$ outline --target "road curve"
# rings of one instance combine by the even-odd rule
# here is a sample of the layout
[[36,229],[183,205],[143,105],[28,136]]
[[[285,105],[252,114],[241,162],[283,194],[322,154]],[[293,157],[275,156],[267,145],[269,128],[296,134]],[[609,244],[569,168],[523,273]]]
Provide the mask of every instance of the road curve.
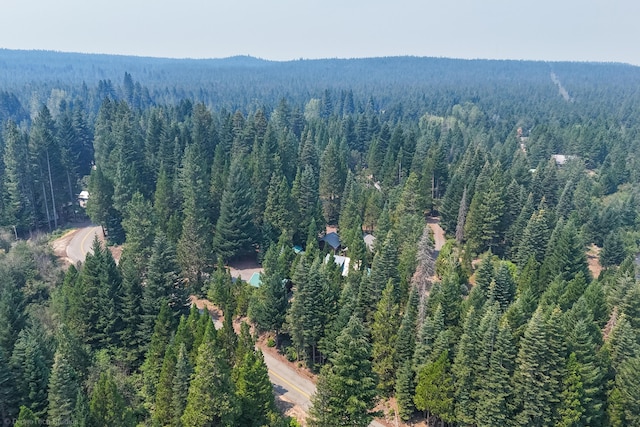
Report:
[[[275,394],[284,400],[302,409],[307,414],[311,406],[311,398],[316,390],[315,384],[311,380],[297,372],[289,363],[280,360],[266,352],[263,352],[264,359],[267,366],[270,379],[274,387]],[[97,235],[100,239],[102,235],[102,230],[100,226],[92,226],[79,229],[73,236],[68,243],[66,250],[67,256],[74,264],[78,262],[84,262],[86,255],[91,249],[94,238]],[[369,427],[385,427],[384,425],[374,420]],[[215,319],[215,325],[217,329],[222,327],[221,319]]]
[[[268,353],[264,352],[264,360],[268,368],[269,376],[274,387],[274,392],[283,400],[291,403],[302,409],[307,414],[311,406],[311,399],[316,390],[315,384],[310,380],[297,372],[288,364],[279,360]],[[374,420],[369,427],[384,427],[384,425]]]
[[79,262],[84,262],[87,253],[91,251],[91,247],[95,236],[102,237],[102,228],[99,226],[91,226],[79,229],[73,236],[67,245],[66,252],[68,258],[75,264]]

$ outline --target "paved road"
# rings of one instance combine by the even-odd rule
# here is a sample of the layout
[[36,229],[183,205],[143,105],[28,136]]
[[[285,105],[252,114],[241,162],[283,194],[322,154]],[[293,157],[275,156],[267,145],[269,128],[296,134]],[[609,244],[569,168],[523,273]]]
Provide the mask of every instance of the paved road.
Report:
[[[297,372],[288,364],[281,361],[265,352],[264,355],[265,363],[269,370],[269,376],[274,387],[274,390],[277,395],[281,396],[282,400],[292,403],[302,409],[307,413],[311,406],[310,400],[316,390],[315,384],[310,380]],[[374,420],[369,427],[384,427],[383,425]]]
[[[269,376],[274,387],[274,392],[283,400],[296,406],[307,414],[311,404],[311,397],[315,392],[316,388],[314,383],[306,377],[298,373],[291,367],[289,363],[284,362],[269,354],[264,352],[264,359],[268,369]],[[91,249],[93,240],[96,235],[100,237],[102,232],[101,227],[87,227],[79,229],[70,240],[66,249],[67,256],[75,263],[79,261],[84,261],[86,255]],[[384,425],[374,420],[369,427],[384,427]],[[215,320],[216,328],[221,328],[222,326],[220,319]]]
[[102,232],[101,226],[92,226],[79,229],[73,236],[69,242],[66,251],[67,257],[75,264],[78,262],[84,262],[86,255],[91,249],[93,241],[96,235],[100,237]]
[[292,367],[266,352],[264,352],[264,359],[269,371],[269,376],[274,387],[276,394],[286,401],[292,403],[307,412],[311,406],[310,400],[316,389],[315,385],[312,381],[296,372]]

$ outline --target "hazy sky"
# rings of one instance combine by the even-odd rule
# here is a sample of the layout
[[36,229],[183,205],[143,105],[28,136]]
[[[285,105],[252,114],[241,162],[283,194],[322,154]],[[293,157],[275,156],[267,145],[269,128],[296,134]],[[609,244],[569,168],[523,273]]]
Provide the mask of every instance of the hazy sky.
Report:
[[34,49],[165,57],[217,58],[238,55],[248,55],[275,60],[306,58],[340,58],[407,55],[470,58],[613,61],[640,65],[640,24],[640,2],[633,0],[443,0],[436,2],[428,0],[228,0],[224,2],[211,0],[0,0],[0,48]]

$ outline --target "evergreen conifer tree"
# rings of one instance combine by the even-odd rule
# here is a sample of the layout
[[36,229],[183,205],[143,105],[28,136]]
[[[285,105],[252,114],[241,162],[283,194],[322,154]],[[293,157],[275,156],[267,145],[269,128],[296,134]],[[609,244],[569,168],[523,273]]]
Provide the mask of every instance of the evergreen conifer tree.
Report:
[[322,369],[316,392],[312,399],[312,405],[308,422],[310,426],[319,427],[325,427],[346,424],[352,426],[368,426],[374,415],[372,410],[376,402],[376,381],[371,365],[371,347],[366,337],[363,325],[358,317],[352,316],[348,324],[337,339],[336,350],[331,359],[331,365],[326,365]]
[[284,323],[286,311],[288,306],[287,291],[285,286],[286,272],[278,266],[278,256],[280,252],[290,250],[284,245],[279,243],[268,248],[263,265],[265,272],[261,274],[261,287],[253,293],[251,304],[251,316],[257,324],[258,328],[264,331],[273,331],[276,335],[276,341]]
[[59,348],[55,353],[54,361],[48,386],[48,404],[47,419],[50,425],[59,425],[64,423],[71,419],[74,410],[78,392],[80,391],[80,378],[70,360]]
[[153,243],[153,232],[154,226],[152,204],[137,190],[133,195],[131,199],[127,204],[123,214],[122,226],[126,234],[126,241],[123,252],[133,260],[140,272],[144,271],[147,265]]
[[[621,420],[621,425],[638,425],[640,422],[640,379],[637,374],[640,369],[640,357],[636,356],[624,361],[618,368],[615,383],[614,389],[612,393],[617,392],[618,396],[619,407],[622,413]],[[614,422],[613,425],[619,425]]]
[[471,309],[467,314],[463,329],[451,370],[454,381],[453,385],[456,402],[456,419],[460,422],[467,424],[473,424],[474,420],[476,404],[474,393],[475,393],[474,383],[478,368],[478,358],[481,347],[479,344],[478,329],[478,320],[474,309]]
[[303,330],[300,320],[304,312],[304,301],[306,278],[308,274],[312,260],[309,259],[310,253],[307,251],[299,260],[295,266],[292,276],[294,298],[288,311],[287,316],[287,327],[292,339],[294,345],[299,353],[302,353],[304,345]]
[[502,311],[504,312],[512,302],[516,292],[516,284],[510,270],[506,263],[502,262],[498,267],[495,278],[492,282],[489,289],[489,301],[494,302],[498,302]]
[[444,315],[441,304],[435,308],[433,315],[426,318],[425,319],[422,324],[417,337],[416,346],[413,359],[414,361],[413,367],[417,374],[423,366],[429,361],[433,352],[434,345],[437,338],[445,329],[444,320]]
[[512,222],[506,233],[505,238],[506,242],[509,246],[508,254],[512,256],[512,257],[517,254],[522,239],[522,235],[528,223],[535,211],[533,196],[530,192],[524,201],[520,211],[516,218]]
[[402,363],[397,372],[395,387],[395,395],[397,404],[398,416],[404,421],[409,420],[415,408],[413,401],[415,387],[414,380],[414,371],[412,368],[412,362],[409,360]]
[[142,392],[149,407],[153,407],[155,401],[156,389],[160,375],[167,346],[169,344],[170,338],[173,328],[173,321],[169,307],[165,305],[163,305],[157,317],[154,328],[143,365],[141,366],[143,387]]
[[312,166],[308,164],[300,168],[292,187],[291,196],[295,203],[297,210],[297,216],[294,223],[298,225],[296,232],[297,240],[302,241],[306,236],[312,222],[316,221],[316,227],[320,224],[321,210],[319,210],[319,199],[317,177]]
[[47,389],[50,373],[50,361],[47,356],[47,351],[42,337],[37,335],[42,332],[33,326],[21,331],[14,347],[10,362],[16,382],[15,390],[19,400],[19,404],[25,406],[33,412],[36,417],[40,418],[44,417],[47,407]]
[[527,292],[537,301],[543,292],[542,285],[539,276],[540,264],[536,262],[532,256],[527,262],[519,274],[517,282],[517,289],[519,296]]
[[213,257],[210,238],[213,227],[209,219],[208,210],[206,171],[205,161],[203,157],[202,147],[193,144],[186,147],[182,168],[180,172],[180,179],[184,201],[182,207],[183,216],[182,231],[177,246],[177,260],[180,266],[182,273],[195,292],[199,291],[203,281],[203,277],[210,269],[213,262]]
[[252,427],[260,427],[268,424],[269,418],[276,412],[273,390],[268,374],[268,370],[266,366],[261,351],[247,351],[242,361],[237,367],[236,396],[238,400],[239,410],[239,415],[237,421],[237,425]]
[[328,223],[332,224],[336,224],[337,222],[341,204],[341,196],[344,188],[346,176],[346,166],[335,139],[331,139],[327,145],[321,157],[319,175],[319,193],[323,206],[323,210],[324,216]]
[[269,239],[275,240],[278,236],[283,234],[291,238],[293,237],[294,227],[293,218],[292,203],[289,186],[284,175],[279,175],[274,173],[272,177],[267,196],[263,220],[263,229],[270,231]]
[[89,425],[93,426],[104,425],[116,425],[125,427],[130,426],[135,426],[135,421],[132,412],[119,389],[111,373],[103,372],[100,377],[92,392],[89,407]]
[[524,266],[532,256],[539,264],[543,261],[547,244],[550,234],[548,220],[548,216],[545,210],[538,210],[532,214],[528,221],[526,226],[523,230],[515,260],[519,265]]
[[409,298],[406,304],[402,321],[398,333],[396,356],[396,360],[395,364],[396,368],[403,365],[405,361],[409,361],[412,360],[415,349],[417,330],[419,297],[417,288],[413,287],[409,295]]
[[84,390],[80,388],[77,394],[73,414],[71,418],[73,425],[77,425],[79,427],[87,427],[89,424],[89,402]]
[[326,328],[324,337],[321,340],[319,347],[323,354],[330,355],[335,351],[336,342],[337,338],[341,332],[346,326],[349,320],[356,310],[358,284],[361,276],[353,272],[348,277],[347,281],[342,290],[338,303],[339,310],[336,316]]
[[[166,235],[170,236],[170,232],[169,225],[171,222],[172,215],[175,215],[175,196],[173,192],[172,183],[167,166],[163,162],[160,167],[153,199],[153,214],[154,222],[158,230]],[[175,243],[178,236],[171,236],[170,240]],[[175,237],[175,239],[171,239],[171,237]]]
[[22,427],[26,427],[34,425],[38,425],[41,421],[41,419],[35,415],[33,411],[24,405],[20,407],[19,414],[14,426]]
[[554,230],[554,235],[549,242],[548,253],[541,268],[541,275],[549,282],[559,275],[566,281],[572,280],[577,273],[582,272],[586,278],[590,278],[584,247],[577,230],[573,222],[569,221],[557,230]]
[[447,274],[443,279],[441,286],[441,291],[437,298],[439,302],[442,306],[442,310],[444,314],[445,325],[448,327],[452,326],[456,326],[460,323],[461,307],[462,300],[460,279],[457,274],[455,272]]
[[122,258],[119,265],[122,277],[122,295],[120,303],[121,311],[122,328],[119,332],[119,341],[124,351],[122,357],[125,361],[127,365],[134,368],[138,367],[141,362],[143,350],[148,336],[144,333],[142,328],[143,314],[142,303],[143,291],[138,270],[132,261],[128,258]]
[[216,224],[213,245],[214,252],[225,260],[252,255],[255,251],[254,247],[256,240],[252,215],[253,195],[246,169],[246,165],[241,158],[235,158],[231,163],[228,180],[222,198],[220,210],[220,216]]
[[464,232],[466,237],[468,249],[475,254],[481,253],[488,249],[500,250],[500,243],[504,233],[502,229],[502,221],[504,213],[504,205],[502,183],[502,178],[498,169],[489,182],[488,180],[490,176],[487,169],[489,164],[487,164],[478,179],[465,224]]
[[580,372],[582,367],[579,362],[577,362],[575,353],[571,353],[568,359],[567,364],[565,377],[563,381],[563,388],[559,412],[560,420],[558,426],[569,426],[580,425],[586,409],[583,405],[585,399],[584,386],[581,380]]
[[604,267],[610,267],[622,263],[626,256],[624,244],[620,232],[612,231],[604,238],[603,246],[599,256],[600,264]]
[[181,426],[181,420],[187,401],[190,379],[192,372],[192,367],[186,347],[184,343],[181,343],[179,349],[175,369],[175,374],[172,380],[172,389],[171,414],[173,421],[173,425],[177,427]]
[[169,344],[165,352],[161,370],[156,388],[155,401],[154,409],[151,417],[152,425],[161,426],[170,425],[174,425],[174,414],[172,410],[173,394],[173,382],[176,372],[176,363],[177,365],[176,351],[173,344]]
[[455,420],[454,407],[454,389],[450,371],[450,363],[448,357],[447,352],[443,351],[433,363],[429,363],[423,366],[418,375],[414,401],[417,409],[424,412],[428,412],[445,422],[452,422]]
[[99,348],[107,348],[113,351],[119,344],[119,334],[123,327],[121,316],[121,309],[120,305],[123,299],[122,286],[122,279],[114,259],[110,250],[105,248],[100,259],[99,287],[97,291],[98,307],[94,310],[98,310],[97,320],[95,326],[95,333],[94,338]]
[[493,264],[492,255],[489,251],[485,256],[483,256],[478,268],[475,274],[475,286],[479,287],[488,298],[489,291],[490,285],[494,278],[495,274],[495,269]]
[[174,248],[163,234],[158,234],[154,240],[151,256],[142,294],[142,306],[144,313],[143,334],[147,336],[151,333],[157,316],[163,306],[168,305],[171,310],[174,320],[173,324],[176,325],[180,316],[186,313],[188,305],[188,292],[178,275],[179,269]]
[[[205,337],[198,350],[198,355],[194,373],[189,388],[186,406],[181,419],[183,426],[236,426],[238,408],[235,395],[234,385],[231,379],[231,370],[228,362],[224,357],[223,349],[219,348],[212,335],[213,331],[205,332]],[[212,325],[207,328],[212,329]]]
[[373,363],[372,368],[378,377],[378,389],[382,395],[388,395],[392,389],[395,379],[395,364],[398,333],[398,329],[400,325],[399,308],[394,284],[391,278],[384,291],[373,316],[374,320],[372,326],[371,334],[373,343],[372,348]]
[[296,320],[300,325],[302,338],[301,347],[305,351],[307,363],[311,366],[315,363],[317,346],[324,333],[325,321],[327,314],[325,303],[323,299],[323,283],[320,270],[321,262],[322,262],[318,256],[314,261],[309,270],[309,272],[301,292],[297,293],[296,298],[301,298],[302,315]]
[[10,224],[15,225],[17,234],[36,228],[35,197],[33,186],[31,185],[29,151],[26,137],[20,131],[15,123],[11,120],[6,123],[3,130],[4,150],[3,156],[4,166],[4,191],[6,191],[4,206],[5,221]]
[[44,206],[44,212],[40,212],[40,219],[48,225],[49,231],[58,227],[58,220],[64,194],[64,185],[62,180],[64,172],[64,167],[61,160],[60,148],[55,137],[55,123],[47,106],[43,104],[34,119],[29,136],[29,150],[32,157],[32,173],[37,176],[37,180],[40,184],[35,192]]
[[363,307],[366,314],[365,321],[370,324],[373,319],[373,308],[377,306],[382,294],[390,279],[396,285],[394,298],[398,301],[400,300],[400,291],[399,286],[400,280],[398,270],[398,252],[395,237],[391,231],[386,237],[379,252],[375,255],[371,269],[371,273],[368,278],[366,291],[360,293],[359,298],[363,298],[359,302],[359,306]]
[[584,293],[588,285],[584,273],[581,271],[575,275],[573,279],[568,282],[563,294],[560,297],[558,301],[561,310],[566,311],[570,309],[578,300]]
[[3,273],[0,284],[0,326],[0,346],[8,357],[11,353],[20,331],[24,328],[26,319],[24,312],[25,299],[23,293],[16,284],[15,280],[8,274]]
[[0,415],[3,420],[10,418],[16,415],[18,407],[17,406],[17,397],[15,391],[15,387],[16,383],[9,362],[9,358],[6,357],[4,351],[0,345]]
[[100,303],[99,294],[101,269],[103,254],[103,248],[96,236],[93,241],[91,253],[87,253],[80,275],[74,287],[78,290],[76,304],[78,309],[74,310],[73,304],[70,308],[74,321],[69,323],[77,328],[79,335],[85,343],[96,345],[96,326],[100,314]]
[[514,390],[517,397],[517,408],[516,421],[518,425],[550,425],[558,421],[558,409],[560,398],[564,364],[562,341],[558,331],[559,326],[557,309],[549,318],[545,318],[543,311],[540,307],[529,322],[522,339],[516,362],[517,367],[514,376]]
[[513,422],[512,403],[514,398],[511,380],[515,362],[515,347],[512,332],[508,324],[502,320],[499,326],[498,333],[495,339],[495,343],[486,342],[486,338],[493,336],[485,334],[483,346],[486,349],[493,347],[489,359],[488,369],[483,372],[476,380],[477,388],[476,398],[477,402],[475,420],[478,427],[487,427],[499,425],[509,425]]

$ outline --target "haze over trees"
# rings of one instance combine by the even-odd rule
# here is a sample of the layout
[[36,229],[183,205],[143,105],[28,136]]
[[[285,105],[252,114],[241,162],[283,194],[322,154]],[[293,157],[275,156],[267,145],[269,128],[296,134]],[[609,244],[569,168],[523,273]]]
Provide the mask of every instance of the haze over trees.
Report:
[[[270,62],[241,57],[214,61],[172,60],[3,51],[8,71],[0,76],[0,157],[0,416],[23,423],[178,426],[207,425],[286,426],[293,422],[280,414],[263,358],[247,325],[234,332],[232,318],[244,316],[290,360],[319,373],[308,422],[311,426],[368,425],[380,406],[403,420],[426,418],[444,425],[626,426],[640,424],[640,286],[637,280],[640,162],[638,68],[625,65],[399,58]],[[87,217],[104,228],[108,245],[123,245],[117,264],[109,249],[96,240],[84,263],[64,269],[38,235]],[[264,268],[259,288],[231,278],[225,264],[245,259],[258,260]],[[225,312],[225,323],[217,331],[208,315],[189,305],[189,294],[207,297]],[[449,240],[436,254],[427,216],[438,216]],[[322,239],[328,227],[335,227],[341,242],[336,251]],[[552,71],[571,96],[567,102],[549,76]],[[82,189],[91,194],[85,211],[75,199]],[[365,232],[376,236],[372,246],[364,243]]]

